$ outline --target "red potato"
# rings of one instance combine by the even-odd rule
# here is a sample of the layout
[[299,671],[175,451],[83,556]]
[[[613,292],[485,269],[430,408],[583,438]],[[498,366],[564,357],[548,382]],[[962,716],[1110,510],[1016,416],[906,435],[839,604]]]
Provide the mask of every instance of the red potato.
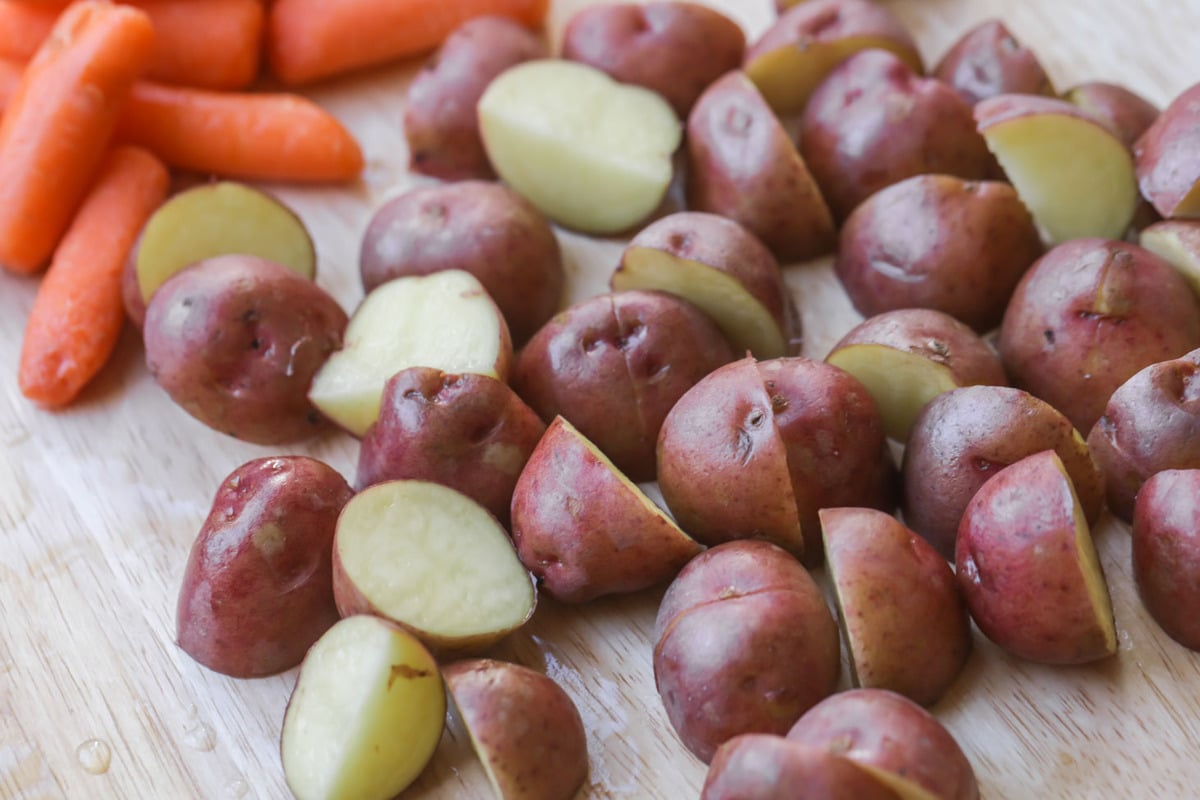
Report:
[[473,374],[448,374],[433,368],[411,367],[390,378],[385,388],[380,415],[364,436],[360,449],[356,485],[360,490],[385,481],[400,479],[428,480],[453,488],[477,501],[506,526],[513,492],[523,468],[546,428],[542,420],[504,383],[488,376]]
[[718,749],[710,765],[699,800],[795,800],[799,786],[806,800],[899,800],[896,794],[851,761],[823,749],[802,744],[782,737],[764,734],[745,734],[729,740]]
[[761,541],[740,541],[717,546],[690,561],[665,594],[655,624],[654,670],[656,684],[668,717],[685,746],[702,761],[709,762],[720,744],[743,733],[784,733],[801,714],[835,690],[839,669],[838,630],[815,582],[798,562],[776,546]]
[[999,325],[1008,301],[1022,276],[1044,251],[1036,225],[1010,184],[995,182],[974,182],[947,175],[918,175],[884,188],[859,205],[844,224],[834,269],[856,308],[866,316],[904,308],[926,308],[944,312],[982,333]]
[[512,537],[523,564],[534,574],[542,590],[564,603],[582,603],[604,594],[634,592],[670,579],[703,548],[686,534],[568,422],[558,416],[537,445],[518,481],[512,500]]
[[519,665],[488,659],[477,659],[449,664],[442,671],[447,690],[467,729],[475,752],[480,758],[497,797],[501,800],[571,800],[586,780],[588,769],[587,739],[579,712],[566,692],[551,678]]
[[937,719],[919,705],[895,693],[876,689],[855,689],[829,697],[806,713],[787,734],[788,740],[823,748],[853,762],[903,797],[924,800],[978,800],[979,789],[971,764],[954,738]]
[[884,6],[864,0],[808,0],[782,13],[779,18],[747,52],[743,67],[774,110],[782,116],[796,114],[803,110],[811,95],[831,71],[850,56],[867,49],[880,49],[893,53],[918,73],[923,71],[921,59],[912,37],[895,15]]
[[620,82],[642,86],[663,95],[681,118],[686,118],[694,103],[709,84],[741,64],[745,48],[745,35],[737,23],[713,9],[692,2],[651,2],[646,4],[616,3],[587,7],[572,16],[563,32],[561,57],[587,64],[605,72]]
[[687,200],[689,208],[723,216],[742,224],[765,243],[779,259],[787,262],[808,260],[831,252],[836,243],[834,221],[821,191],[786,131],[749,79],[742,73],[733,71],[710,86],[697,103],[687,121]]
[[930,74],[949,85],[970,105],[993,96],[1011,93],[1053,95],[1054,89],[1047,74],[1034,53],[1020,43],[1003,22],[997,19],[989,19],[966,32],[950,49]]
[[998,472],[978,490],[963,515],[956,544],[956,575],[974,621],[989,639],[1019,657],[1047,664],[1080,664],[1111,656],[1116,652],[1116,631],[1107,587],[1083,511],[1060,458],[1049,449],[1027,457]]
[[912,176],[927,173],[942,173],[968,179],[984,179],[992,172],[993,158],[975,126],[970,107],[943,82],[922,77],[901,59],[886,51],[874,50],[855,54],[835,68],[813,94],[803,113],[800,126],[800,151],[836,218],[844,221],[857,205],[879,190]]
[[348,318],[337,302],[313,282],[276,263],[245,255],[226,255],[202,261],[174,275],[156,291],[148,305],[144,333],[147,366],[157,383],[187,412],[210,427],[234,437],[259,444],[278,444],[307,438],[323,430],[326,422],[307,397],[311,382],[328,357],[340,347]]
[[1194,613],[1200,600],[1200,550],[1197,546],[1197,532],[1200,526],[1200,469],[1164,470],[1150,478],[1138,493],[1133,521],[1132,555],[1134,576],[1142,602],[1153,619],[1172,639],[1192,650],[1200,650],[1200,618]]
[[1100,239],[1081,239],[1053,248],[1028,271],[1018,286],[1005,313],[997,345],[1006,370],[1015,385],[1043,399],[1064,413],[1078,430],[1087,432],[1103,413],[1110,396],[1123,383],[1148,364],[1180,356],[1200,346],[1200,306],[1184,278],[1165,261],[1136,245]]
[[1087,82],[1077,86],[1065,93],[1066,99],[1097,118],[1116,134],[1132,151],[1136,142],[1155,121],[1161,113],[1159,108],[1141,96],[1121,85],[1102,82]]
[[485,152],[479,131],[476,106],[491,80],[507,69],[520,63],[548,56],[548,50],[542,39],[514,20],[498,16],[484,16],[468,20],[448,36],[435,56],[427,62],[411,83],[405,100],[403,125],[410,155],[410,167],[413,171],[446,180],[489,179],[495,175]]
[[364,234],[360,254],[360,270],[365,291],[370,292],[381,284],[398,277],[424,275],[448,269],[466,270],[477,278],[501,310],[515,344],[523,343],[557,311],[562,300],[565,278],[560,248],[550,224],[532,204],[504,185],[479,181],[462,182],[416,188],[390,200],[377,210]]
[[1025,392],[1007,387],[978,386],[951,390],[932,400],[918,417],[905,452],[902,470],[904,522],[928,541],[946,558],[952,561],[959,524],[968,503],[983,484],[999,470],[1041,450],[1054,449],[1066,467],[1089,522],[1098,519],[1104,499],[1104,478],[1084,441],[1066,417],[1046,403]]
[[208,668],[235,677],[248,678],[275,674],[298,665],[309,648],[338,618],[332,587],[331,549],[338,514],[353,493],[339,473],[322,462],[301,455],[251,460],[234,471],[220,485],[207,518],[191,549],[178,597],[176,642],[194,659]]
[[546,421],[563,415],[634,481],[652,480],[655,474],[655,445],[662,422],[677,400],[700,379],[735,356],[717,326],[694,306],[676,297],[658,292],[629,291],[590,298],[558,314],[529,341],[517,360],[513,382],[519,395]]
[[1138,184],[1142,194],[1164,218],[1200,217],[1200,137],[1200,84],[1196,84],[1178,95],[1137,141],[1134,147]]
[[1153,223],[1141,230],[1138,244],[1174,266],[1187,281],[1199,298],[1200,296],[1200,220],[1167,220]]

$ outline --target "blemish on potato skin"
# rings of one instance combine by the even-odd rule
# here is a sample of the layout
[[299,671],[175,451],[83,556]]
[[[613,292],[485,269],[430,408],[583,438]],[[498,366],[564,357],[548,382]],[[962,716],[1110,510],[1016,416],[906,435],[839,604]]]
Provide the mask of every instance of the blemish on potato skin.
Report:
[[432,673],[428,670],[415,668],[407,664],[392,664],[386,688],[390,691],[396,679],[414,680],[429,677]]

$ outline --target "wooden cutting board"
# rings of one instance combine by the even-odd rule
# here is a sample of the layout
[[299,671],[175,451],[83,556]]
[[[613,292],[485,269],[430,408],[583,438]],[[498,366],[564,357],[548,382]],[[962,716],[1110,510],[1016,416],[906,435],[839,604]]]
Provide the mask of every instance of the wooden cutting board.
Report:
[[[113,364],[72,409],[55,415],[35,409],[18,394],[14,377],[23,327],[37,281],[3,274],[0,281],[0,798],[6,799],[287,798],[277,750],[280,725],[296,671],[263,680],[235,681],[199,668],[173,644],[175,600],[185,558],[220,479],[243,461],[277,451],[237,442],[205,428],[174,406],[145,372],[139,338],[127,331]],[[1107,519],[1096,531],[1121,631],[1119,655],[1099,665],[1066,669],[1042,667],[1008,658],[977,635],[976,653],[948,698],[935,709],[966,749],[988,798],[1191,797],[1200,785],[1199,661],[1162,634],[1142,610],[1131,580],[1128,529]],[[660,590],[570,609],[544,601],[531,624],[497,649],[497,654],[546,671],[575,698],[587,727],[592,758],[587,798],[684,798],[696,795],[705,771],[676,741],[653,688],[649,638]],[[1038,53],[1060,89],[1091,78],[1122,82],[1162,104],[1200,78],[1200,0],[1054,0],[897,0],[887,3],[911,26],[928,61],[935,61],[966,26],[999,14]],[[369,160],[361,182],[345,188],[271,187],[301,214],[318,244],[321,283],[349,309],[361,298],[357,269],[358,239],[372,211],[386,198],[422,181],[407,173],[400,107],[415,63],[324,85],[310,94],[353,128]],[[803,311],[807,355],[822,358],[835,340],[858,320],[825,263],[790,267],[787,276]],[[405,798],[487,798],[491,793],[460,732],[452,727],[426,774]],[[601,292],[622,244],[562,233],[573,299]],[[352,476],[357,445],[347,436],[332,435],[286,451],[313,454]],[[708,0],[758,35],[773,16],[770,0]],[[555,0],[551,28],[556,37],[567,17],[586,0]]]

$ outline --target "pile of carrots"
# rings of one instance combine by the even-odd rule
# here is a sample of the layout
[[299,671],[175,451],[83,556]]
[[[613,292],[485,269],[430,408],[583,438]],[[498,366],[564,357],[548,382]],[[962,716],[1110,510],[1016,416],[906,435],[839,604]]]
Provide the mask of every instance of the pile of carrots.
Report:
[[244,179],[316,182],[353,180],[360,174],[364,159],[355,138],[332,116],[298,94],[242,91],[256,81],[264,59],[279,82],[291,87],[432,50],[465,19],[486,14],[505,14],[534,27],[544,20],[549,0],[273,0],[161,0],[0,0],[0,267],[30,275],[48,266],[27,324],[17,376],[23,395],[48,408],[62,407],[72,401],[111,356],[124,321],[120,287],[123,266],[145,222],[167,196],[170,167]]

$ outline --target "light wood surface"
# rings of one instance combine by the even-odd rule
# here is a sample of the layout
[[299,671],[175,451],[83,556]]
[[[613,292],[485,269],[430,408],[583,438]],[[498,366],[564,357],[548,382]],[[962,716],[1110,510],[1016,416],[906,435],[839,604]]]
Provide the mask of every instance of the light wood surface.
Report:
[[[277,750],[280,725],[296,671],[263,680],[235,681],[199,668],[173,644],[175,600],[185,558],[220,479],[243,461],[274,451],[223,438],[178,410],[145,372],[139,338],[127,331],[115,360],[79,403],[65,413],[47,414],[23,400],[15,387],[17,352],[37,282],[0,274],[0,799],[287,798]],[[1191,797],[1200,785],[1199,660],[1157,631],[1140,606],[1131,580],[1127,529],[1108,520],[1096,531],[1120,629],[1120,652],[1102,665],[1067,669],[1042,667],[1007,658],[977,635],[977,651],[950,696],[935,709],[967,750],[987,798]],[[674,738],[653,688],[649,638],[659,591],[574,609],[543,601],[533,622],[496,652],[548,672],[575,698],[587,727],[592,759],[587,798],[684,798],[697,795],[705,771]],[[935,61],[966,26],[997,14],[1040,55],[1059,88],[1088,79],[1119,80],[1161,104],[1200,78],[1200,0],[898,0],[888,3],[913,28],[927,61]],[[359,301],[358,239],[371,213],[385,198],[420,182],[408,173],[400,121],[404,90],[414,63],[320,86],[311,95],[345,120],[361,140],[369,162],[361,183],[341,189],[273,188],[299,212],[317,239],[321,282],[349,309]],[[788,268],[788,280],[803,310],[807,354],[818,358],[858,319],[825,263]],[[405,798],[486,798],[491,793],[460,732],[451,728],[433,765]],[[601,292],[621,246],[617,241],[594,242],[563,233],[572,298]],[[286,451],[313,454],[352,476],[357,445],[347,436],[333,435]],[[773,17],[770,0],[710,0],[758,35]],[[582,0],[555,0],[550,29],[555,33]]]

